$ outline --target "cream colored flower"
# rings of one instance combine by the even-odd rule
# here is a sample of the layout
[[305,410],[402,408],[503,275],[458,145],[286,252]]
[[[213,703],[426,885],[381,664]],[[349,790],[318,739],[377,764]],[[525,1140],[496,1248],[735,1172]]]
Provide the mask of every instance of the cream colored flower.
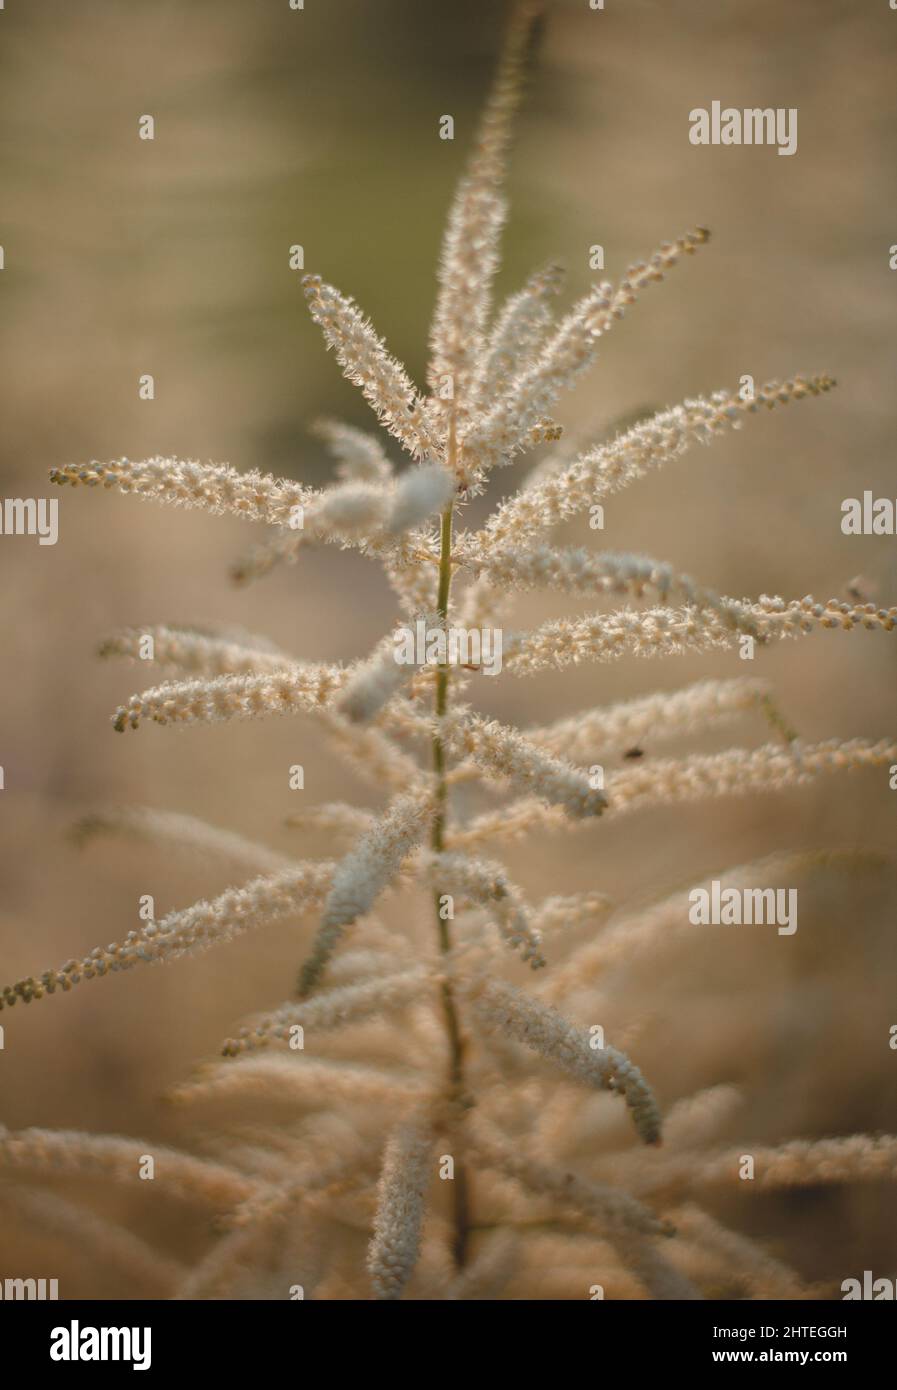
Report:
[[468,991],[476,1013],[484,1026],[523,1043],[544,1058],[555,1063],[584,1084],[613,1091],[623,1095],[638,1133],[646,1144],[659,1143],[661,1130],[660,1112],[652,1092],[639,1071],[624,1054],[612,1047],[593,1047],[594,1038],[576,1028],[554,1009],[500,981],[490,979],[472,984]]
[[386,1144],[377,1196],[377,1208],[374,1220],[374,1231],[368,1254],[368,1268],[377,1299],[399,1299],[419,1255],[425,1195],[431,1176],[432,1135],[424,1120],[409,1119],[392,1132]]
[[433,814],[432,798],[428,794],[413,793],[395,798],[383,817],[361,836],[357,844],[337,865],[320,924],[311,952],[302,969],[299,990],[301,996],[307,995],[315,987],[346,928],[367,912],[398,872],[403,862],[417,846],[425,833]]

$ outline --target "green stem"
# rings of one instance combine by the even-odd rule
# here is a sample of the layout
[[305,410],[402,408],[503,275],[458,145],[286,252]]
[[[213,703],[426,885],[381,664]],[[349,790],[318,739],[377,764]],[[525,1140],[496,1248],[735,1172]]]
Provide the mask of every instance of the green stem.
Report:
[[[454,991],[450,980],[445,980],[441,987],[441,999],[449,1047],[448,1093],[450,1102],[460,1102],[464,1087],[464,1044]],[[454,1223],[454,1261],[459,1268],[465,1264],[470,1224],[466,1168],[460,1159],[456,1162],[453,1183]],[[433,764],[436,782],[436,805],[430,846],[437,855],[444,851],[447,813],[446,753],[442,737],[436,732],[433,738]],[[447,622],[452,571],[453,504],[442,515],[437,609],[440,622]],[[438,719],[444,716],[448,706],[449,670],[447,666],[439,666],[436,679],[435,712]],[[452,946],[450,926],[441,913],[440,895],[438,889],[434,895],[440,952],[446,957]],[[450,454],[454,448],[454,432],[450,431]]]

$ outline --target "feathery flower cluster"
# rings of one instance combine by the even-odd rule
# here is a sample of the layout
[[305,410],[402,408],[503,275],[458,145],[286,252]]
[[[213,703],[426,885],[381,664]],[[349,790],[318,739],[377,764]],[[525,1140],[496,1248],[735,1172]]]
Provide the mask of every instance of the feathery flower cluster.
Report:
[[316,495],[315,490],[300,484],[256,472],[242,473],[228,465],[215,465],[157,457],[140,462],[123,459],[105,463],[93,462],[87,465],[67,465],[50,469],[50,481],[59,485],[116,487],[123,493],[132,493],[159,502],[202,509],[214,514],[230,514],[273,525],[290,525],[296,509],[308,505]]
[[[748,1239],[730,1230],[693,1204],[688,1204],[672,1213],[678,1235],[692,1246],[692,1261],[696,1262],[705,1284],[718,1297],[727,1296],[716,1292],[720,1285],[720,1274],[724,1275],[728,1296],[788,1300],[825,1296],[823,1292],[813,1292],[793,1271]],[[738,1290],[738,1295],[728,1292],[729,1284],[734,1284]],[[693,1276],[694,1264],[690,1262],[689,1271]]]
[[[367,724],[414,675],[414,667],[397,661],[395,634],[391,633],[381,640],[368,660],[356,667],[334,706],[335,713],[354,723]],[[432,626],[432,620],[424,619],[428,626]]]
[[263,640],[244,634],[218,634],[197,629],[159,625],[142,628],[126,628],[115,633],[101,643],[98,654],[102,657],[121,657],[144,660],[207,676],[261,674],[265,672],[279,672],[302,664]]
[[736,1180],[743,1154],[749,1151],[754,1163],[754,1180],[744,1186],[759,1190],[866,1182],[892,1181],[897,1179],[897,1136],[854,1134],[849,1136],[809,1140],[793,1140],[780,1146],[750,1146],[749,1150],[733,1148],[722,1152],[671,1154],[663,1159],[651,1174],[641,1174],[637,1185],[642,1194],[664,1189],[700,1188]]
[[432,1133],[424,1121],[412,1119],[401,1124],[391,1135],[386,1144],[377,1196],[377,1209],[374,1221],[374,1232],[368,1255],[368,1266],[376,1297],[385,1300],[393,1300],[399,1297],[413,1270],[418,1258],[424,1211],[424,1197],[429,1182],[432,1147]]
[[[607,614],[592,614],[576,619],[553,619],[530,631],[506,637],[503,655],[506,670],[522,676],[550,668],[560,669],[584,661],[613,661],[627,655],[642,657],[662,657],[690,652],[705,653],[735,646],[739,636],[736,622],[722,619],[719,614],[687,605],[680,608],[656,607],[640,611],[626,608]],[[817,627],[850,630],[857,626],[892,631],[897,623],[897,608],[881,609],[869,604],[848,604],[832,598],[825,605],[808,598],[790,601],[762,596],[758,601],[722,599],[753,624],[758,642],[806,636]]]
[[463,416],[476,399],[471,383],[482,360],[491,285],[499,263],[498,239],[508,210],[500,189],[504,178],[513,117],[520,102],[525,54],[538,5],[523,2],[512,16],[498,72],[483,116],[470,167],[459,185],[447,222],[437,275],[438,293],[430,336],[431,360],[428,375],[436,414],[443,420],[460,411]]
[[[654,806],[698,801],[710,798],[735,797],[763,791],[781,791],[788,787],[808,784],[821,774],[891,764],[897,757],[897,741],[856,739],[848,741],[830,740],[818,745],[772,744],[755,749],[731,749],[715,755],[694,755],[690,758],[657,760],[611,772],[606,779],[606,816],[622,815]],[[451,841],[454,849],[478,846],[486,839],[514,838],[534,830],[570,828],[567,820],[556,807],[530,795],[495,812],[487,812],[471,820],[464,831],[456,833]]]
[[74,823],[71,832],[72,841],[80,847],[101,836],[123,837],[158,845],[168,852],[174,851],[189,855],[212,856],[230,864],[260,873],[275,874],[293,866],[292,861],[261,844],[192,816],[145,807],[130,806],[92,812]]
[[403,972],[329,990],[309,1000],[286,1004],[277,1010],[262,1016],[240,1030],[236,1037],[225,1042],[222,1050],[224,1056],[235,1056],[239,1053],[266,1047],[277,1041],[290,1041],[298,1024],[305,1032],[336,1028],[346,1023],[373,1016],[399,1008],[423,994],[426,987],[432,984],[432,975],[421,966]]
[[679,691],[650,695],[583,712],[541,728],[532,728],[526,731],[527,738],[537,745],[574,762],[590,763],[596,754],[605,749],[622,749],[640,743],[649,737],[654,741],[689,735],[731,720],[746,712],[762,707],[769,697],[770,684],[762,679],[737,678],[698,682]]
[[661,279],[683,254],[692,254],[710,235],[703,229],[697,229],[671,243],[664,243],[647,263],[641,262],[631,267],[615,291],[608,282],[602,282],[574,306],[542,349],[535,363],[516,377],[501,400],[461,438],[461,482],[466,486],[480,479],[489,469],[510,463],[517,452],[529,442],[542,442],[540,427],[561,391],[572,388],[597,357],[598,343],[647,285]]
[[607,804],[603,791],[591,786],[589,778],[573,766],[542,752],[516,731],[497,722],[461,712],[448,715],[439,725],[440,736],[457,758],[470,758],[489,775],[506,781],[519,790],[561,807],[574,819],[600,815]]
[[765,790],[779,790],[811,781],[819,773],[890,764],[897,759],[897,740],[833,740],[814,745],[792,744],[788,747],[773,744],[754,749],[731,749],[718,754],[692,756],[685,759],[652,760],[649,764],[628,767],[611,774],[607,783],[610,814],[620,814],[649,806],[699,800],[707,797],[737,796]]
[[253,1102],[281,1105],[288,1109],[320,1108],[338,1101],[353,1103],[360,1102],[399,1108],[420,1100],[425,1087],[415,1077],[393,1075],[373,1066],[353,1065],[329,1060],[303,1059],[299,1065],[292,1058],[263,1054],[220,1063],[201,1071],[195,1078],[176,1087],[171,1094],[172,1101],[182,1106]]
[[659,1144],[661,1135],[660,1113],[654,1096],[640,1072],[625,1055],[615,1048],[593,1046],[594,1038],[574,1027],[557,1011],[503,982],[495,979],[471,987],[470,997],[479,1019],[486,1028],[500,1030],[556,1064],[585,1084],[619,1093],[624,1097],[639,1135],[646,1144]]
[[439,464],[430,464],[408,471],[394,483],[382,484],[351,480],[324,489],[303,508],[298,544],[314,541],[334,540],[346,544],[361,543],[369,549],[384,538],[390,539],[429,520],[443,510],[453,493],[453,481]]
[[322,709],[346,682],[349,674],[340,668],[324,665],[290,667],[271,674],[222,676],[216,678],[168,682],[135,695],[116,711],[113,721],[116,732],[138,728],[142,720],[149,718],[157,723],[206,723]]
[[317,717],[327,734],[328,743],[361,775],[380,788],[385,787],[400,791],[422,786],[427,780],[417,760],[402,750],[397,743],[378,728],[356,725],[325,708]]
[[450,894],[486,910],[493,918],[504,941],[535,969],[543,967],[546,963],[540,949],[541,938],[524,903],[519,890],[510,882],[502,865],[455,854],[439,854],[431,858],[430,870],[434,883]]
[[[210,1063],[174,1094],[179,1103],[233,1110],[220,1132],[227,1165],[152,1146],[168,1193],[228,1210],[231,1227],[189,1272],[149,1256],[149,1280],[181,1297],[227,1297],[264,1283],[273,1245],[318,1297],[358,1296],[358,1261],[327,1248],[327,1232],[350,1230],[370,1238],[367,1270],[377,1298],[400,1298],[414,1272],[423,1295],[470,1296],[536,1270],[545,1297],[556,1287],[543,1250],[580,1298],[609,1250],[614,1287],[659,1298],[693,1298],[717,1286],[726,1259],[744,1261],[744,1287],[804,1297],[805,1285],[748,1239],[685,1207],[677,1234],[667,1218],[677,1190],[732,1180],[737,1154],[707,1147],[734,1109],[731,1088],[715,1086],[672,1107],[665,1154],[594,1146],[623,1109],[575,1087],[621,1095],[644,1144],[660,1144],[661,1113],[651,1087],[628,1056],[567,1019],[598,996],[595,981],[635,956],[681,947],[688,894],[616,912],[600,891],[550,896],[531,909],[502,864],[481,857],[482,847],[538,830],[593,825],[602,815],[797,786],[824,772],[897,764],[897,740],[850,738],[803,745],[786,725],[765,679],[721,678],[592,710],[520,732],[463,704],[476,673],[449,662],[420,669],[395,661],[394,624],[367,658],[347,667],[303,661],[243,632],[166,625],[117,631],[100,652],[172,667],[177,678],[130,696],[113,725],[196,724],[278,714],[311,714],[333,748],[389,798],[382,811],[324,802],[288,819],[293,828],[349,840],[340,860],[292,860],[190,817],[132,808],[84,818],[76,838],[121,834],[237,865],[258,877],[130,932],[122,941],[0,990],[0,1008],[70,989],[81,980],[202,950],[268,924],[320,909],[293,1000],[253,1015]],[[328,420],[313,427],[337,465],[329,487],[174,458],[65,465],[50,472],[53,483],[103,488],[260,522],[269,532],[233,574],[253,579],[321,542],[354,548],[382,565],[402,622],[503,629],[502,670],[521,676],[591,661],[731,651],[824,629],[894,631],[897,611],[866,602],[726,598],[653,559],[555,546],[550,530],[763,409],[826,393],[835,383],[823,374],[691,399],[624,427],[610,441],[554,454],[475,531],[459,526],[464,501],[525,449],[560,437],[554,406],[594,362],[604,338],[641,292],[708,240],[699,227],[629,269],[617,286],[600,282],[555,322],[561,268],[549,264],[492,313],[511,126],[540,3],[520,0],[472,157],[447,220],[430,341],[429,394],[420,391],[354,302],[314,273],[303,280],[309,311],[342,370],[415,463],[397,473],[377,436]],[[753,1147],[759,1188],[895,1176],[897,1137],[856,1137]],[[134,1178],[142,1145],[122,1138],[0,1129],[0,1167]],[[753,711],[764,714],[777,739],[766,746],[626,763],[596,787],[592,760],[636,745],[698,734]],[[535,588],[624,596],[621,608],[508,632],[509,596]],[[428,959],[402,919],[372,916],[382,892],[411,878],[433,899],[436,953]],[[861,873],[876,856],[781,853],[725,875],[739,885],[833,866]],[[535,993],[502,979],[502,954],[479,945],[485,925],[534,967],[543,966],[542,934],[562,957],[570,931],[583,933]],[[423,1218],[438,1139],[456,1164],[443,1217]],[[519,797],[474,816],[474,798],[497,782]],[[563,1073],[552,1085],[531,1072],[520,1044]],[[252,1107],[278,1111],[283,1123],[247,1126]],[[679,606],[632,607],[648,591]],[[339,949],[358,923],[358,948]],[[669,1260],[656,1248],[659,1235],[671,1239]],[[637,1007],[630,1029],[650,1026]]]
[[370,910],[378,896],[391,882],[408,856],[417,846],[425,834],[433,813],[432,798],[426,794],[413,793],[395,798],[384,816],[362,835],[355,846],[336,867],[320,925],[309,956],[301,970],[299,994],[305,997],[315,987],[346,928]]
[[385,483],[392,477],[393,469],[378,436],[334,420],[321,419],[313,423],[312,432],[324,443],[335,460],[337,476],[346,481],[356,481],[372,483]]
[[706,398],[692,398],[626,430],[611,442],[585,452],[569,465],[501,504],[489,519],[484,529],[469,539],[470,551],[488,554],[489,546],[522,543],[541,537],[550,528],[573,517],[641,478],[647,471],[678,458],[693,442],[707,443],[728,429],[739,429],[747,415],[760,409],[827,392],[836,384],[828,375],[798,378],[780,383],[771,382],[749,397],[721,390]]
[[[230,570],[233,581],[243,585],[272,571],[278,564],[295,564],[302,550],[322,542],[357,548],[364,553],[380,558],[385,566],[403,570],[426,550],[426,536],[418,528],[438,515],[452,499],[454,480],[438,462],[410,469],[395,479],[388,459],[372,458],[365,432],[344,429],[355,450],[340,435],[338,447],[352,461],[338,465],[343,481],[319,491],[292,514],[289,527],[279,526],[272,539],[254,547]],[[378,465],[387,470],[385,477],[373,469]],[[329,425],[329,437],[333,436],[338,426]]]
[[476,568],[479,575],[484,573],[499,587],[521,591],[545,587],[567,592],[629,594],[640,598],[646,589],[652,589],[664,598],[674,594],[696,608],[713,612],[726,624],[740,631],[754,633],[757,626],[750,612],[698,585],[687,576],[676,574],[670,565],[641,556],[604,554],[594,555],[583,549],[558,550],[549,546],[538,546],[528,550],[512,547],[495,548]]
[[497,318],[470,386],[469,396],[472,406],[481,407],[504,394],[509,387],[516,369],[529,366],[552,323],[552,301],[559,292],[564,278],[563,268],[556,264],[550,264],[533,275],[522,289],[510,297]]
[[404,369],[386,350],[382,341],[351,299],[344,296],[318,276],[309,274],[303,278],[303,287],[312,318],[321,328],[328,346],[332,348],[346,378],[358,385],[382,424],[413,456],[440,458],[441,445],[428,420],[424,400],[418,393]]
[[143,1140],[113,1136],[98,1136],[82,1132],[33,1128],[15,1132],[0,1126],[0,1166],[32,1173],[71,1174],[100,1177],[117,1183],[130,1184],[139,1182],[142,1155],[152,1154],[158,1169],[158,1188],[175,1199],[187,1201],[197,1200],[213,1206],[230,1207],[247,1200],[259,1192],[260,1185],[255,1179],[240,1175],[230,1168]]
[[68,991],[80,981],[131,968],[134,964],[166,961],[228,941],[244,933],[292,915],[298,915],[323,898],[334,876],[334,866],[327,862],[300,864],[278,873],[253,879],[242,887],[229,889],[210,902],[201,901],[128,933],[122,944],[94,948],[84,959],[67,961],[59,970],[48,970],[38,978],[30,977],[0,990],[0,1008],[12,1006],[19,999],[28,1002],[59,990]]
[[[139,1297],[166,1299],[187,1277],[187,1269],[181,1262],[155,1250],[151,1244],[116,1223],[101,1216],[77,1201],[69,1201],[50,1192],[13,1182],[0,1189],[0,1199],[5,1229],[14,1231],[17,1225],[24,1232],[64,1243],[78,1251],[81,1263],[96,1265],[135,1288]],[[185,1194],[190,1201],[192,1190]]]
[[647,1235],[673,1235],[672,1227],[657,1218],[651,1211],[619,1189],[585,1181],[572,1172],[554,1169],[525,1153],[518,1144],[507,1141],[498,1129],[481,1115],[473,1114],[468,1121],[468,1129],[475,1151],[481,1159],[519,1181],[535,1193],[549,1196],[565,1207],[572,1207],[603,1234],[616,1229],[632,1230]]

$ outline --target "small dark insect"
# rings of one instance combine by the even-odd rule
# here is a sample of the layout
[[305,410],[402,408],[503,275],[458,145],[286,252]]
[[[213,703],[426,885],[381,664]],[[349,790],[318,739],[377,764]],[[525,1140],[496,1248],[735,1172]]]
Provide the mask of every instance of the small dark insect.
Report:
[[878,586],[863,575],[858,575],[844,585],[844,592],[849,599],[859,603],[866,603],[874,600]]
[[637,746],[633,746],[625,751],[623,755],[624,758],[633,760],[638,759],[644,756],[644,750]]

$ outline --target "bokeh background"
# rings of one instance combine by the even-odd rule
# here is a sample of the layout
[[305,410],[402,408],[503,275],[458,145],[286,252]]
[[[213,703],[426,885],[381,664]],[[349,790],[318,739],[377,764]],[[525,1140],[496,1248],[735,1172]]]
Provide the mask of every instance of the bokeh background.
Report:
[[[9,2],[0,16],[2,437],[2,496],[50,496],[47,467],[69,461],[172,454],[322,480],[330,467],[307,427],[321,413],[367,424],[365,402],[341,377],[307,314],[288,248],[300,242],[307,265],[357,298],[415,377],[422,381],[441,225],[489,79],[505,7],[482,0],[309,0],[301,13],[282,0],[165,0],[127,7],[112,0]],[[501,294],[550,256],[566,262],[571,294],[589,285],[589,246],[603,244],[608,275],[695,223],[712,228],[711,244],[644,299],[609,339],[598,368],[559,412],[570,431],[599,439],[622,415],[737,382],[826,369],[839,379],[838,392],[764,417],[611,500],[604,541],[658,556],[726,593],[840,596],[855,577],[878,602],[897,602],[894,537],[842,537],[839,503],[850,495],[895,496],[894,292],[897,17],[882,0],[676,0],[608,0],[605,12],[558,0],[550,14],[515,149]],[[146,892],[161,912],[224,886],[213,866],[114,841],[78,852],[65,837],[71,821],[95,805],[135,803],[197,814],[296,854],[328,854],[327,842],[283,827],[298,797],[377,804],[373,791],[335,763],[310,722],[272,722],[115,736],[108,715],[148,676],[95,658],[98,641],[117,626],[162,621],[239,623],[313,659],[346,660],[370,648],[391,617],[390,593],[368,561],[325,549],[245,590],[228,583],[227,566],[261,535],[236,521],[162,509],[105,492],[60,492],[59,544],[0,536],[0,974],[9,981],[126,933]],[[748,1097],[735,1134],[759,1141],[897,1127],[897,1056],[887,1045],[896,1016],[893,873],[885,870],[808,888],[796,938],[760,934],[711,942],[633,976],[621,1025],[636,1030],[638,1060],[668,1103],[703,1085],[733,1080]],[[2,1016],[0,1122],[76,1127],[178,1140],[183,1130],[159,1098],[250,1011],[286,998],[308,929],[286,925],[169,969],[138,971]],[[509,868],[532,896],[598,886],[626,901],[649,899],[776,848],[851,845],[893,850],[897,803],[883,768],[781,796],[656,812],[510,850]],[[822,634],[760,654],[753,673],[768,675],[802,738],[893,734],[897,647],[892,634]],[[892,1189],[872,1186],[753,1198],[727,1211],[813,1279],[897,1271]],[[594,667],[487,687],[482,705],[521,725],[711,674],[744,674],[735,656]],[[798,154],[785,159],[769,148],[695,148],[688,142],[688,111],[711,103],[798,108]],[[127,1294],[106,1270],[13,1222],[0,1250],[0,1276],[59,1272],[65,1296]],[[203,1247],[203,1227],[133,1194],[78,1190],[184,1255]],[[581,606],[542,596],[519,605],[519,625]],[[430,927],[396,900],[395,921],[413,935]],[[288,791],[287,767],[304,763],[306,792]],[[140,374],[155,376],[155,401],[137,399]],[[140,115],[154,115],[155,141],[137,139]],[[442,114],[455,116],[455,141],[437,138]]]

